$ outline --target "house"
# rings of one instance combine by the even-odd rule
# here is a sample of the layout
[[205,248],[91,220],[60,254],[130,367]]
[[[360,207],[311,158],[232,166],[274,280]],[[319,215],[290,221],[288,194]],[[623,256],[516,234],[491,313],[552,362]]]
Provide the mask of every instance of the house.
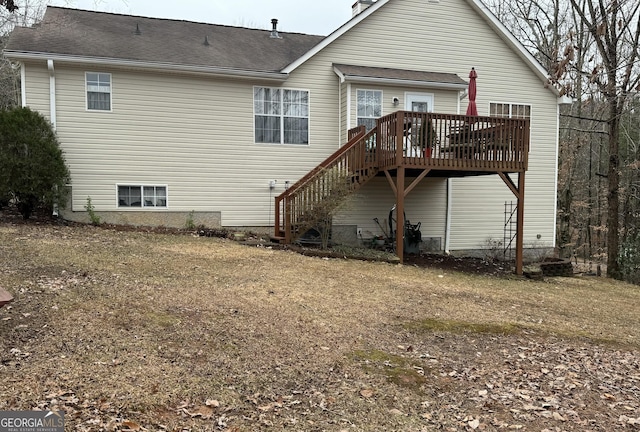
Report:
[[[333,218],[335,233],[353,239],[382,233],[374,217],[386,228],[392,206],[413,223],[419,222],[423,243],[436,250],[468,252],[512,241],[517,230],[519,247],[554,248],[558,133],[558,105],[564,100],[547,79],[546,72],[479,0],[359,0],[353,7],[353,18],[327,37],[281,32],[275,19],[270,31],[52,7],[48,7],[42,22],[30,28],[15,28],[3,54],[21,65],[22,103],[47,115],[56,129],[71,172],[71,204],[63,215],[70,220],[87,220],[85,205],[89,197],[101,219],[111,223],[182,226],[189,220],[211,226],[274,229],[289,241],[291,200],[273,201],[281,194],[299,190],[299,180],[340,149],[357,146],[335,166],[349,167],[355,198]],[[477,122],[465,116],[471,67],[478,73]],[[431,152],[410,150],[420,137],[417,125],[431,125],[437,136],[429,145]],[[488,132],[502,136],[501,147],[492,149]],[[461,144],[453,151],[456,139],[481,146],[483,153]],[[513,207],[520,209],[518,226],[511,224]],[[365,147],[373,151],[375,167],[366,161]],[[402,256],[402,232],[395,238]],[[526,201],[523,205],[526,170]]]

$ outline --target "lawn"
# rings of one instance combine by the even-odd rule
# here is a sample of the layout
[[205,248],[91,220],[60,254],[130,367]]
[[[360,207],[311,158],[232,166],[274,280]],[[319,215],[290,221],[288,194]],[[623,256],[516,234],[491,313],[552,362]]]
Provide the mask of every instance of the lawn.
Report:
[[485,276],[388,263],[311,257],[261,246],[248,246],[218,238],[112,230],[97,227],[0,223],[0,286],[14,294],[14,302],[0,310],[0,410],[63,409],[68,430],[353,431],[512,430],[535,431],[607,431],[640,429],[640,287],[593,277],[557,278],[534,281],[516,277]]

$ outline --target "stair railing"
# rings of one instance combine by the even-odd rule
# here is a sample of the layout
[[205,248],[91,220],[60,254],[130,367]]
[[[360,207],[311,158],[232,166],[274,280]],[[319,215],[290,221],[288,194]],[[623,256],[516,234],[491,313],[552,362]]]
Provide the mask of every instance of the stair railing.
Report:
[[354,191],[371,178],[377,173],[377,139],[376,128],[366,133],[363,125],[348,131],[349,141],[288,189],[275,198],[275,233],[276,237],[284,236],[285,243],[291,243],[296,235],[305,234],[298,229],[301,225],[309,225],[314,219],[326,216],[328,198],[333,197],[336,204],[346,191]]

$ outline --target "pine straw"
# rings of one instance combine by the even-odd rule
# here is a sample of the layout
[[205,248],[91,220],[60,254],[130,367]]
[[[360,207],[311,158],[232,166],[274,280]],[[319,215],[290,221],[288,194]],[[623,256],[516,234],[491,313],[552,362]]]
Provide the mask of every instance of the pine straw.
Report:
[[15,302],[0,310],[0,410],[65,409],[68,430],[367,430],[430,430],[515,429],[612,430],[640,424],[640,376],[638,358],[640,343],[640,288],[599,278],[560,278],[541,281],[476,276],[384,263],[306,257],[292,252],[244,246],[225,239],[107,230],[94,227],[37,226],[4,224],[0,226],[0,285],[14,294]]

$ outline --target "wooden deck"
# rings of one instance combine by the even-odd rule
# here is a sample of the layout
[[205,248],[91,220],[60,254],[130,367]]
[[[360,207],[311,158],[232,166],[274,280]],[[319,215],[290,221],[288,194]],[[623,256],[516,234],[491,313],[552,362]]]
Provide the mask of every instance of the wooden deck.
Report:
[[[518,234],[516,248],[517,273],[522,273],[522,231],[524,188],[524,175],[528,167],[529,140],[530,126],[528,119],[513,119],[505,118],[399,111],[377,119],[376,128],[366,132],[362,126],[350,130],[348,135],[349,141],[319,165],[275,199],[275,237],[286,243],[291,243],[313,220],[330,215],[332,202],[338,202],[340,197],[358,189],[375,176],[385,175],[397,199],[397,213],[403,214],[404,198],[424,177],[458,177],[498,174],[518,200]],[[402,234],[397,237],[398,256],[403,259]],[[517,184],[508,176],[510,172],[519,174]],[[406,187],[405,182],[406,177],[414,178],[412,183]]]
[[383,171],[396,169],[401,166],[410,169],[427,169],[436,171],[432,174],[444,177],[455,177],[486,174],[524,172],[528,167],[529,137],[529,121],[524,119],[514,119],[400,111],[378,119],[377,127],[363,140],[365,144],[355,149],[356,157],[361,159],[349,161],[353,167],[376,168]]

